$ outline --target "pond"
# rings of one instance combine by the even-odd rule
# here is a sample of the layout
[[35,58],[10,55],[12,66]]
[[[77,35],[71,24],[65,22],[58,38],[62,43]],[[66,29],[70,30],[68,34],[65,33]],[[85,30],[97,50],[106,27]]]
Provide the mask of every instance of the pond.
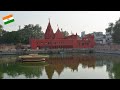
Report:
[[101,54],[87,54],[76,53],[72,54],[53,54],[48,58],[47,58],[45,63],[41,62],[25,62],[16,62],[17,56],[0,56],[0,79],[120,79],[120,57],[119,55]]

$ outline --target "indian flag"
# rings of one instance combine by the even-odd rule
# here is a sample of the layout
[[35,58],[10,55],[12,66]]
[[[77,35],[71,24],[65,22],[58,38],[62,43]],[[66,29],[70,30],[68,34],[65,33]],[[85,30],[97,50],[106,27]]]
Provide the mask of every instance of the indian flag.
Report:
[[14,19],[12,14],[9,15],[2,18],[5,25],[10,23],[14,22]]

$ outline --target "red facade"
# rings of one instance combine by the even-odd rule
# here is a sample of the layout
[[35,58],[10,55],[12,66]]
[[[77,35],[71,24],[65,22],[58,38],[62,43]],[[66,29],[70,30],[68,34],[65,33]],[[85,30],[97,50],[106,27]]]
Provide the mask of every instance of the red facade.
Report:
[[94,35],[89,34],[84,36],[83,38],[79,38],[76,32],[76,35],[71,35],[66,37],[65,38],[63,34],[59,29],[58,27],[58,31],[57,29],[56,33],[54,33],[50,23],[50,21],[49,21],[44,37],[44,39],[32,39],[30,40],[30,44],[32,49],[35,49],[40,48],[38,49],[44,48],[48,48],[52,49],[55,48],[53,49],[62,48],[93,48],[95,46]]

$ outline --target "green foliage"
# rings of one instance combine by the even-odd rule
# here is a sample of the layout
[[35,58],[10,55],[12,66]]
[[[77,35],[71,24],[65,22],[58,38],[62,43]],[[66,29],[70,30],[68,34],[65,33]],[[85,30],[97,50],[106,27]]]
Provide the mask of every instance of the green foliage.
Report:
[[[120,19],[116,21],[115,24],[111,23],[109,23],[109,26],[106,30],[106,32],[108,32],[112,35],[113,43],[115,43],[120,44]],[[113,30],[113,34],[111,33]]]
[[44,34],[43,31],[40,30],[42,29],[38,24],[34,26],[35,25],[30,24],[29,25],[25,25],[24,28],[18,31],[20,35],[20,41],[21,39],[20,43],[23,43],[28,44],[29,43],[29,39],[32,38],[40,39],[43,38]]
[[0,24],[0,30],[4,29],[3,28],[2,24],[1,26]]
[[[17,31],[7,32],[3,30],[2,31],[0,39],[0,43],[3,44],[16,44],[20,43],[25,44],[29,44],[29,39],[32,38],[37,38],[38,39],[39,38],[40,39],[44,37],[44,35],[43,31],[40,30],[42,29],[41,26],[37,25],[39,24],[34,25],[32,24],[28,24],[30,25],[25,25],[24,28],[20,29]],[[2,29],[2,26],[0,26],[0,29]]]
[[63,33],[64,37],[68,36],[70,34],[66,31],[60,31]]
[[116,20],[115,27],[114,25],[113,29],[114,32],[112,36],[113,38],[113,42],[115,43],[119,43],[120,45],[120,18],[117,22]]
[[110,32],[110,35],[113,29],[114,24],[113,23],[109,23],[109,27],[107,29],[106,27],[106,32]]
[[1,38],[1,43],[8,44],[14,44],[19,43],[19,38],[20,40],[19,33],[16,31],[12,31],[14,32],[6,32]]
[[3,27],[4,26],[0,25],[0,36],[2,36]]

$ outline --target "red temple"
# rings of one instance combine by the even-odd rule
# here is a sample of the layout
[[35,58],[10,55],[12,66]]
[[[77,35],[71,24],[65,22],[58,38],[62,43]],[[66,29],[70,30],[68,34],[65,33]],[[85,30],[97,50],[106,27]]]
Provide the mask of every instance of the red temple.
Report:
[[32,49],[35,49],[40,48],[38,49],[44,48],[48,48],[52,49],[55,48],[53,49],[64,48],[93,48],[95,46],[94,35],[89,34],[84,36],[85,37],[81,38],[77,35],[77,32],[76,35],[72,35],[64,37],[63,33],[59,30],[59,27],[58,30],[57,29],[56,33],[54,33],[50,23],[50,21],[49,21],[44,37],[44,39],[32,39],[30,40],[30,44]]

